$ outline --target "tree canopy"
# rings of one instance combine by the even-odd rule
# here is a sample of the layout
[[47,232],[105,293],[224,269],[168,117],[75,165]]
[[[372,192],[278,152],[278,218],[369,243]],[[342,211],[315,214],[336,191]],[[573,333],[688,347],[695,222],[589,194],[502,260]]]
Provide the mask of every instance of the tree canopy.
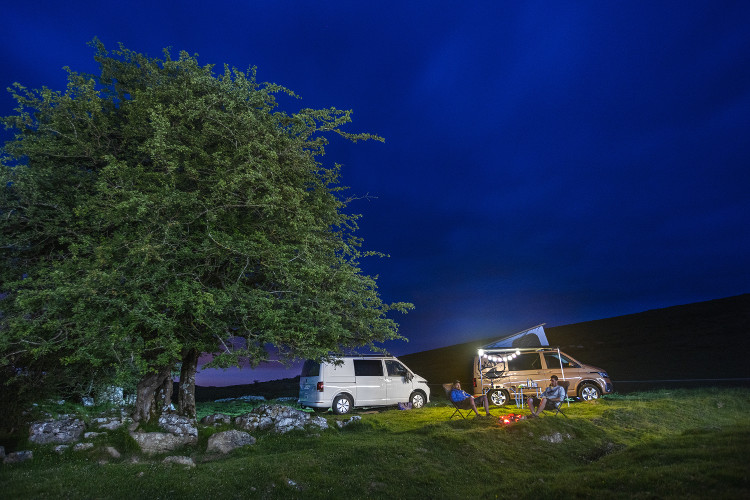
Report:
[[334,109],[304,109],[292,114],[279,109],[275,96],[296,94],[278,85],[257,82],[255,69],[244,72],[226,66],[220,74],[183,51],[173,60],[168,49],[160,60],[123,48],[109,52],[96,38],[92,43],[101,72],[98,78],[66,69],[68,82],[65,91],[27,89],[17,83],[10,90],[17,103],[15,114],[2,120],[17,133],[3,148],[0,191],[0,351],[5,370],[15,377],[66,372],[71,380],[142,378],[175,365],[187,352],[219,352],[213,363],[228,367],[246,357],[252,365],[268,359],[268,346],[276,346],[283,357],[321,358],[347,347],[368,346],[401,337],[389,311],[406,312],[412,304],[382,302],[374,278],[362,272],[359,260],[374,253],[362,251],[362,239],[356,235],[358,215],[348,213],[347,190],[340,183],[339,166],[322,164],[328,135],[337,134],[353,141],[381,138],[368,134],[350,134],[340,128],[351,121],[351,112]]

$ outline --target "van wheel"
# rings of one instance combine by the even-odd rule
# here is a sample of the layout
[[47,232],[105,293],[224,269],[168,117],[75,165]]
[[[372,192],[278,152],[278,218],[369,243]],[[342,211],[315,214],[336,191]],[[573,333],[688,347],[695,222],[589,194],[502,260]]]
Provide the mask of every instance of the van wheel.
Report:
[[335,398],[333,402],[332,408],[333,414],[346,414],[350,412],[353,405],[351,400],[348,396],[344,395],[340,395]]
[[410,399],[411,405],[412,403],[412,408],[416,409],[424,407],[425,403],[425,397],[420,391],[416,391],[411,394]]
[[499,406],[503,406],[507,403],[509,399],[509,395],[507,391],[503,390],[492,390],[488,395],[489,401],[494,405]]
[[579,390],[579,394],[580,398],[586,401],[590,400],[597,399],[601,396],[601,391],[598,386],[588,383],[583,384]]

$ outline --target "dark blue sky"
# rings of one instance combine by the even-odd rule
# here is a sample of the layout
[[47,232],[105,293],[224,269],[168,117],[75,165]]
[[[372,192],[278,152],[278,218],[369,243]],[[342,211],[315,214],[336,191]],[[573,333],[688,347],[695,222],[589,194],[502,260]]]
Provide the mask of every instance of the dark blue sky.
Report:
[[[304,98],[284,103],[290,107],[335,107],[355,110],[351,131],[374,132],[387,142],[351,145],[334,140],[324,161],[343,163],[343,181],[356,194],[378,197],[351,207],[364,215],[360,225],[366,248],[390,253],[390,259],[367,261],[366,272],[380,275],[379,286],[385,300],[413,301],[417,309],[398,320],[409,342],[387,346],[398,355],[521,330],[543,322],[555,326],[750,292],[750,2],[694,1],[457,2],[245,1],[183,1],[139,2],[15,2],[2,8],[3,28],[0,32],[0,83],[63,89],[65,64],[78,71],[96,71],[88,41],[97,36],[110,48],[121,42],[131,49],[159,57],[164,46],[199,54],[201,63],[258,68],[258,79],[286,85]],[[204,373],[198,384],[239,383],[288,375],[282,372],[241,370],[219,379]],[[8,95],[0,97],[0,115],[10,114],[14,103]]]

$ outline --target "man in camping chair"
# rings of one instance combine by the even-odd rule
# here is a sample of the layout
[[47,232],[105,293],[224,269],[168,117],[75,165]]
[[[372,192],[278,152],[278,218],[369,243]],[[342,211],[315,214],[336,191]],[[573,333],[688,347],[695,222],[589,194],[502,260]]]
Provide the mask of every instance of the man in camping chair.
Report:
[[528,406],[532,411],[530,417],[538,417],[540,413],[546,409],[554,409],[556,403],[562,402],[566,396],[565,390],[562,386],[558,385],[558,378],[556,375],[552,375],[550,381],[550,386],[541,394],[542,398],[540,399],[534,396],[530,396],[527,401]]
[[478,417],[480,416],[477,410],[476,401],[482,402],[487,417],[490,417],[487,395],[483,395],[475,398],[462,390],[459,381],[455,380],[451,388],[450,396],[452,401],[455,403],[465,402],[475,413]]

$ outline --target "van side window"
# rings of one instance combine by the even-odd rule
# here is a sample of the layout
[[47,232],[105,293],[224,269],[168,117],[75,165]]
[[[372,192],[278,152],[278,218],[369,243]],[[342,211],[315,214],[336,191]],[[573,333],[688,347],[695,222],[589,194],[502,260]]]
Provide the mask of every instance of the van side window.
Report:
[[539,369],[540,367],[540,359],[538,353],[534,352],[535,353],[522,353],[512,360],[508,361],[509,370],[514,371],[521,371]]
[[407,374],[407,370],[402,364],[397,361],[391,360],[385,360],[387,372],[389,376],[402,376]]
[[318,377],[320,373],[320,364],[312,360],[306,360],[302,368],[301,377]]
[[558,354],[556,352],[552,353],[544,353],[545,361],[548,369],[553,369],[558,368],[562,365],[562,369],[569,368],[580,368],[580,366],[562,354],[558,358]]
[[355,376],[383,376],[383,369],[381,360],[353,360],[354,366]]

